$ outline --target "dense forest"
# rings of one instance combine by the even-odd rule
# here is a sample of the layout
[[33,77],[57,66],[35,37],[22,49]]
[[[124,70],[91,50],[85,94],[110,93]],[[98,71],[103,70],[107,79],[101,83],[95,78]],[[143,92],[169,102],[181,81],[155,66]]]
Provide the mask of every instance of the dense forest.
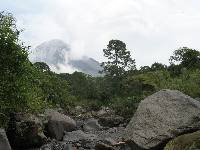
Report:
[[82,106],[90,110],[97,110],[102,106],[109,106],[119,114],[127,118],[131,117],[137,107],[139,102],[147,96],[161,89],[175,89],[181,91],[194,98],[200,97],[200,51],[186,47],[182,47],[176,50],[169,59],[169,65],[167,65],[157,62],[149,66],[144,66],[139,69],[136,66],[136,61],[131,57],[130,52],[126,47],[125,43],[119,40],[111,40],[103,51],[108,61],[102,63],[103,70],[100,70],[103,76],[95,77],[79,72],[75,72],[71,74],[65,73],[58,74],[51,71],[48,65],[43,62],[39,62],[33,63],[29,61],[28,56],[30,47],[25,45],[19,38],[21,32],[16,25],[16,20],[12,14],[1,12],[0,15],[0,126],[6,126],[11,112],[27,112],[36,113],[41,112],[46,108],[60,107],[68,111],[69,111],[76,106]]

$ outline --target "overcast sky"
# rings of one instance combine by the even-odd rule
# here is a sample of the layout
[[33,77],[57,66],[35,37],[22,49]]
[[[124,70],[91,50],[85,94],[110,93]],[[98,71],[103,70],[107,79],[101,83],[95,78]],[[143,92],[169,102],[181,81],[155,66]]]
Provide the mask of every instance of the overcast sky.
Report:
[[0,10],[12,12],[17,19],[19,27],[24,29],[21,39],[34,48],[34,47],[45,41],[57,38],[57,39],[61,39],[70,45],[75,57],[79,57],[85,55],[92,57],[99,61],[104,59],[102,51],[111,39],[118,39],[124,41],[132,54],[132,57],[136,59],[137,66],[145,65],[149,65],[155,62],[169,63],[168,62],[169,57],[175,49],[185,46],[196,49],[200,49],[200,43],[199,39],[200,33],[200,0],[0,0]]

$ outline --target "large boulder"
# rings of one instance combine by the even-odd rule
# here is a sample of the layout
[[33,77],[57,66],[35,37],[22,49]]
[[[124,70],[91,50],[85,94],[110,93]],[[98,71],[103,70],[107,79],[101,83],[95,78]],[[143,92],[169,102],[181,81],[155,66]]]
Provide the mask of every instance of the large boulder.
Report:
[[11,147],[7,138],[6,133],[4,129],[0,129],[0,150],[11,150]]
[[10,115],[10,119],[8,124],[7,133],[8,138],[12,147],[15,148],[23,149],[28,148],[34,148],[39,147],[45,143],[46,142],[46,138],[43,133],[43,128],[41,125],[41,123],[37,117],[31,114],[27,114],[13,113]]
[[200,131],[198,131],[193,133],[187,134],[185,134],[178,137],[172,140],[165,146],[164,150],[199,150],[200,148]]
[[76,127],[76,122],[71,118],[67,116],[56,111],[51,110],[51,112],[49,109],[49,114],[48,112],[49,118],[47,126],[48,134],[51,137],[56,139],[57,140],[62,140],[64,135],[64,131],[69,132],[73,131]]
[[162,90],[148,97],[141,102],[136,112],[127,127],[125,133],[125,140],[130,142],[134,145],[135,144],[144,149],[149,149],[158,147],[162,147],[162,144],[164,144],[170,139],[187,132],[191,132],[200,129],[200,102],[195,100],[192,98],[178,91],[172,90]]

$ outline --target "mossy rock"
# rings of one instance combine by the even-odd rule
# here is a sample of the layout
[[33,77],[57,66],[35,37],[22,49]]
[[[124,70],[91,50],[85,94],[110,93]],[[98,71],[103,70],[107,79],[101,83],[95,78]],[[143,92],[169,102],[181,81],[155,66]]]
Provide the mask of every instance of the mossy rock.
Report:
[[187,134],[185,134],[178,137],[172,140],[165,146],[164,150],[200,150],[200,131],[198,131],[193,133]]

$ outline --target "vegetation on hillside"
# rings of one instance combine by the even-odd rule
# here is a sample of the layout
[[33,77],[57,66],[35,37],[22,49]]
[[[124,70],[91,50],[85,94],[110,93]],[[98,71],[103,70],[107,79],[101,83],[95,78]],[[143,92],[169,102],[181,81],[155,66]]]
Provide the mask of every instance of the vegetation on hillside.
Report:
[[136,68],[135,61],[130,55],[130,51],[126,49],[126,44],[119,40],[110,40],[107,49],[103,49],[104,55],[109,61],[102,63],[104,76],[98,77],[93,77],[80,72],[75,72],[71,74],[66,73],[58,74],[51,71],[48,65],[42,62],[31,63],[28,58],[28,48],[18,39],[21,31],[16,28],[16,21],[12,15],[1,11],[0,16],[0,124],[5,125],[10,113],[15,112],[28,112],[37,113],[42,111],[48,107],[61,107],[67,111],[76,106],[81,105],[89,109],[97,110],[103,105],[113,108],[118,114],[128,118],[131,117],[140,101],[147,96],[161,89],[177,89],[195,98],[200,96],[200,52],[196,50],[185,47],[180,48],[173,53],[169,60],[170,64],[169,66],[156,62],[150,66],[144,66],[139,69]]

